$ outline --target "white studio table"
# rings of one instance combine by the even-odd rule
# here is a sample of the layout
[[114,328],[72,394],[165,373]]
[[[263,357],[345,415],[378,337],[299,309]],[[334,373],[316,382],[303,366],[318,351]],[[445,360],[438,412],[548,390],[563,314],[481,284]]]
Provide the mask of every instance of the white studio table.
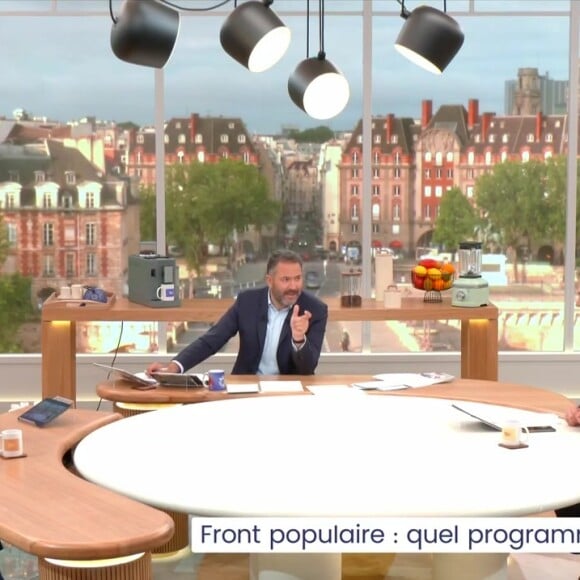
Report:
[[[580,432],[562,424],[556,432],[531,434],[528,449],[508,450],[498,446],[499,435],[452,408],[449,400],[418,397],[386,397],[364,395],[336,395],[295,396],[230,400],[181,406],[135,416],[110,424],[88,435],[76,448],[74,459],[77,469],[88,480],[156,507],[202,516],[424,517],[429,516],[520,516],[580,502],[580,462],[566,462],[566,477],[557,477],[565,457],[579,457]],[[340,580],[340,554],[254,554],[250,556],[250,577],[254,580]],[[437,580],[502,580],[508,577],[506,554],[433,554],[433,578]]]

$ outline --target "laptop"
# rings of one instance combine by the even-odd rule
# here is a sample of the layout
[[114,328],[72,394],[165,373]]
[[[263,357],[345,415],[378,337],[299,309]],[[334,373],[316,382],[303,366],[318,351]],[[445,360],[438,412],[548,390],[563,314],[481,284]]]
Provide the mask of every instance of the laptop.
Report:
[[203,374],[193,373],[186,373],[182,374],[178,373],[156,372],[151,373],[151,377],[157,381],[160,386],[173,387],[184,387],[201,388],[206,386],[206,382]]

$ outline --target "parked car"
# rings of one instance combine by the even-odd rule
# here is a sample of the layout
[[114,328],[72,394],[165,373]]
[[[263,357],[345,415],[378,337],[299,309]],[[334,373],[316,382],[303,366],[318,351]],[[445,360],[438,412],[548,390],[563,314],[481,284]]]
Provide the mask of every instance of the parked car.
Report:
[[321,285],[321,281],[319,273],[315,271],[307,271],[305,277],[305,284],[307,289],[318,289]]

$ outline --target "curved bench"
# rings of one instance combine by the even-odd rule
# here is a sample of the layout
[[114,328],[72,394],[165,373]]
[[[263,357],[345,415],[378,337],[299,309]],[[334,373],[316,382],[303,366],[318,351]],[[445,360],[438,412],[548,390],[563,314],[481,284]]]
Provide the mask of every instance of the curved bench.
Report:
[[[121,417],[117,414],[78,409],[70,409],[48,426],[40,428],[20,422],[16,419],[23,411],[0,414],[0,429],[18,428],[23,430],[25,457],[13,459],[0,459],[0,538],[24,551],[38,556],[41,578],[46,580],[59,578],[123,580],[144,580],[151,577],[151,551],[172,539],[174,531],[173,520],[163,512],[88,482],[72,473],[63,463],[63,457],[87,434]],[[67,559],[61,563],[50,559]]]

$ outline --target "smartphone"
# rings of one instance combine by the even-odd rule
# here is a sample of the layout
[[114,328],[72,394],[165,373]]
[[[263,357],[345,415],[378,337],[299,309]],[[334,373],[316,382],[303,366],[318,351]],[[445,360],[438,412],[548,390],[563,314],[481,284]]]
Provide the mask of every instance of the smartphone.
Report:
[[63,413],[73,404],[73,400],[58,396],[43,399],[18,417],[18,420],[41,427],[46,425]]

